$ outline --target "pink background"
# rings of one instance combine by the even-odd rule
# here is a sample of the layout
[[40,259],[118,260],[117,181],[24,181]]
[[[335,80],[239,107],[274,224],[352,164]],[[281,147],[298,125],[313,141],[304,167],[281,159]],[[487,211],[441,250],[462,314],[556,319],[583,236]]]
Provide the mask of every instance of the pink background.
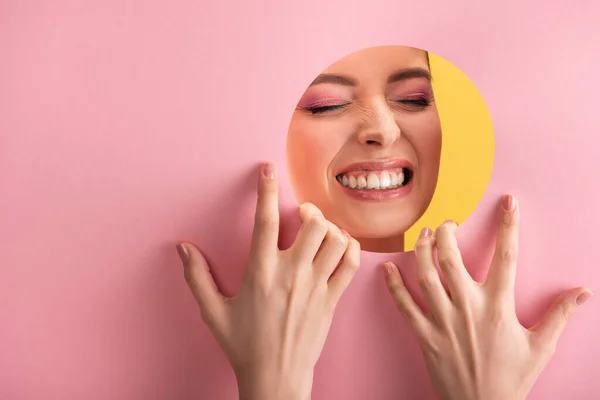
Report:
[[[179,1],[49,1],[1,0],[0,4],[0,399],[235,399],[236,385],[226,360],[202,323],[173,246],[179,240],[192,240],[205,250],[228,291],[237,289],[249,243],[254,203],[255,167],[263,158],[277,161],[282,178],[282,209],[293,213],[295,205],[285,174],[285,140],[290,114],[308,82],[330,63],[351,52],[374,45],[401,44],[426,48],[453,62],[474,81],[487,101],[495,126],[496,158],[490,185],[478,209],[461,228],[461,243],[470,270],[481,278],[492,247],[492,223],[497,199],[505,192],[515,193],[522,205],[522,236],[517,288],[518,314],[525,325],[534,322],[555,294],[567,287],[585,285],[600,293],[600,276],[597,259],[600,192],[598,185],[600,126],[598,115],[600,29],[597,24],[600,7],[596,1],[372,1],[226,2]],[[381,255],[364,254],[363,266],[339,306],[315,379],[314,399],[434,399],[415,339],[388,297],[378,266]],[[553,359],[532,391],[531,399],[599,399],[600,305],[595,297],[572,318]],[[413,266],[409,257],[395,257],[410,276]]]

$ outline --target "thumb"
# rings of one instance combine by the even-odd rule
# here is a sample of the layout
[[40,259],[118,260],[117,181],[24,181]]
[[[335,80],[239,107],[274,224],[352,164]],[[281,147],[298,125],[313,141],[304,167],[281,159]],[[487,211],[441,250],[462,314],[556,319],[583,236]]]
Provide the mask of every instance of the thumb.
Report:
[[[311,203],[303,203],[299,209],[299,214],[301,223],[303,224],[308,221],[312,217],[324,217],[322,211],[315,205]],[[336,231],[341,233],[338,227],[330,221],[327,221],[329,231]]]
[[299,214],[301,223],[303,223],[307,221],[310,217],[315,216],[323,216],[323,214],[318,207],[311,203],[303,203],[299,208]]
[[177,245],[177,251],[183,264],[184,270],[184,275],[187,283],[200,308],[204,320],[209,324],[216,323],[219,317],[223,315],[225,303],[225,297],[222,295],[215,282],[210,271],[209,266],[204,256],[195,246],[190,243],[182,243]]
[[542,343],[555,347],[568,322],[578,307],[591,298],[592,292],[588,289],[580,287],[571,289],[559,295],[554,301],[540,322],[531,329]]

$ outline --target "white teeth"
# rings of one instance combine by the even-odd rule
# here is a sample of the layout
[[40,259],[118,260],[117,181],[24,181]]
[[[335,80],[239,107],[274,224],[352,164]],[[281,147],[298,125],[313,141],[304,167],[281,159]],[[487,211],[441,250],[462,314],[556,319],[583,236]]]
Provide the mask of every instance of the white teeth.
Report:
[[357,186],[359,189],[363,189],[367,187],[367,182],[365,177],[363,176],[359,176],[357,179]]
[[371,173],[368,175],[367,182],[367,189],[379,189],[380,185],[379,179],[377,175],[373,173]]
[[398,184],[402,184],[403,181],[404,183],[405,176],[404,178],[404,173],[402,172],[398,172],[397,176],[398,180]]
[[391,177],[389,172],[388,171],[384,171],[381,176],[380,183],[381,190],[389,187],[390,185],[391,187]]
[[371,172],[366,175],[364,173],[357,175],[346,175],[338,176],[338,180],[343,186],[354,189],[371,190],[383,190],[401,187],[405,179],[403,171],[397,173],[393,171],[381,171],[379,174],[375,172]]
[[357,180],[354,176],[350,176],[349,181],[349,187],[352,188],[356,188],[357,186]]

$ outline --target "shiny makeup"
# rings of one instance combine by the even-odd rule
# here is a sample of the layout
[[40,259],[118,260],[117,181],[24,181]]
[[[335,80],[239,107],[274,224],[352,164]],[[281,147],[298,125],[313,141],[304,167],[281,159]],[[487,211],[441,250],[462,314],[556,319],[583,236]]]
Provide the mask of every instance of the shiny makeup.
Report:
[[441,129],[431,82],[428,60],[422,50],[397,46],[389,46],[364,50],[344,58],[328,68],[311,83],[300,100],[294,113],[288,134],[288,165],[292,186],[299,202],[311,202],[321,209],[326,217],[358,239],[366,251],[403,251],[403,233],[426,211],[437,185],[441,146]]

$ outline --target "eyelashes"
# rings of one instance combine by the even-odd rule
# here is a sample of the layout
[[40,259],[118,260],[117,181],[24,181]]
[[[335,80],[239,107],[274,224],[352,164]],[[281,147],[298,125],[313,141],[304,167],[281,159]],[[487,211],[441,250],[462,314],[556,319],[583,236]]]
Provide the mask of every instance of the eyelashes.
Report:
[[[403,106],[404,106],[412,110],[420,110],[425,108],[431,105],[432,99],[428,97],[422,97],[410,98],[397,100],[393,102]],[[318,106],[304,107],[304,109],[314,115],[320,114],[324,114],[330,112],[340,110],[351,103],[345,103],[345,104]]]
[[320,106],[310,107],[306,107],[305,109],[313,114],[320,114],[340,109],[347,105],[348,104],[339,104],[341,105]]
[[425,108],[431,104],[431,99],[424,97],[421,98],[407,99],[396,101],[401,104],[407,105],[415,107]]

